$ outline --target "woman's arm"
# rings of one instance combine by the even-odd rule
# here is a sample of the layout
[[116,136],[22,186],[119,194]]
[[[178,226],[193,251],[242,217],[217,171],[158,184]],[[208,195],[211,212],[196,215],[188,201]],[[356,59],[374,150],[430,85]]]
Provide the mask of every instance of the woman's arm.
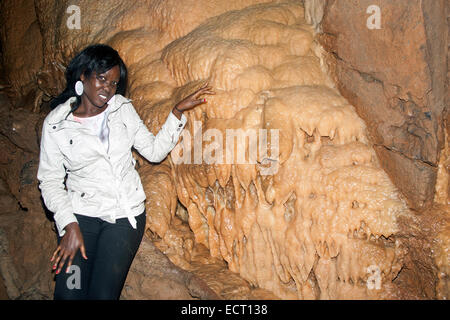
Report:
[[170,113],[166,121],[156,135],[153,135],[148,129],[131,104],[130,105],[130,113],[133,119],[133,122],[138,123],[133,145],[138,152],[149,161],[157,163],[165,159],[169,152],[174,148],[178,141],[180,135],[187,121],[186,117],[184,115],[180,116],[180,120],[172,113]]
[[150,162],[161,162],[175,146],[177,143],[180,135],[187,121],[183,111],[189,110],[201,104],[206,102],[206,99],[199,99],[200,96],[204,94],[215,94],[207,84],[205,85],[178,103],[176,105],[159,131],[156,136],[151,133],[140,118],[132,105],[130,111],[133,118],[138,124],[134,144],[135,149]]
[[83,257],[87,259],[82,235],[72,208],[71,201],[64,186],[64,179],[66,174],[63,162],[63,156],[60,152],[57,144],[49,132],[50,126],[47,121],[44,121],[42,132],[39,167],[37,176],[40,183],[39,186],[44,202],[49,210],[54,213],[54,218],[59,234],[62,238],[59,245],[53,254],[51,261],[54,261],[53,268],[58,274],[64,265],[67,259],[69,259],[67,264],[66,273],[69,269],[76,252],[80,249]]
[[64,181],[66,174],[63,162],[63,157],[56,142],[50,133],[50,126],[47,121],[44,121],[40,148],[40,157],[37,177],[39,181],[39,187],[45,204],[50,211],[54,213],[54,219],[60,236],[63,236],[65,232],[64,229],[67,224],[78,221],[74,215],[70,199],[64,185]]

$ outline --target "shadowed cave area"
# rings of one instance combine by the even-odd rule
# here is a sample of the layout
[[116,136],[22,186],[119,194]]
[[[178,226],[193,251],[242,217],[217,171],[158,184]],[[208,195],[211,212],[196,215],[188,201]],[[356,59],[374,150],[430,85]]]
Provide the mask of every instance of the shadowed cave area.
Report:
[[[231,0],[131,0],[77,1],[76,5],[67,0],[3,0],[0,5],[0,299],[52,299],[54,283],[49,261],[57,242],[51,213],[44,207],[36,179],[42,122],[50,110],[49,103],[65,87],[64,70],[73,55],[92,43],[104,43],[116,48],[130,71],[127,95],[150,130],[157,133],[175,103],[208,81],[217,93],[205,104],[185,113],[189,120],[177,146],[161,164],[151,164],[134,152],[146,195],[147,224],[144,237],[128,276],[120,299],[449,299],[450,232],[449,181],[448,49],[450,0],[346,0]],[[227,139],[230,132],[245,132],[244,139]],[[252,133],[264,132],[267,136],[256,135],[257,153],[252,148]]]

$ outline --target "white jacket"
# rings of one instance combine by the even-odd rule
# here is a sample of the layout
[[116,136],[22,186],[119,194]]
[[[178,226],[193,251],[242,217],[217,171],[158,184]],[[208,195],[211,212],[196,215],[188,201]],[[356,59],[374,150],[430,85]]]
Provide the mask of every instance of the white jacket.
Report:
[[37,177],[44,201],[48,209],[54,213],[54,218],[60,236],[64,236],[66,224],[78,221],[73,213],[100,218],[113,224],[117,218],[127,217],[132,226],[136,228],[136,216],[142,213],[145,208],[144,201],[146,197],[138,173],[135,169],[135,161],[131,151],[133,147],[150,162],[161,162],[175,146],[187,120],[183,114],[180,121],[171,111],[166,121],[156,136],[149,131],[135,110],[130,100],[118,94],[108,102],[109,149],[107,151],[98,137],[75,120],[70,112],[70,104],[76,97],[71,98],[51,111],[44,120],[40,151],[40,159]]

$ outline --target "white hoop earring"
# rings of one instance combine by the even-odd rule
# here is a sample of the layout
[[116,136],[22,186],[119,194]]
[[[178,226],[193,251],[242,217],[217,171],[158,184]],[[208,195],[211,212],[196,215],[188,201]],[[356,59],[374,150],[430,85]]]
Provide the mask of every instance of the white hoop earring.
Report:
[[84,86],[82,82],[80,80],[76,82],[75,87],[75,91],[78,96],[81,96],[82,95],[84,90]]

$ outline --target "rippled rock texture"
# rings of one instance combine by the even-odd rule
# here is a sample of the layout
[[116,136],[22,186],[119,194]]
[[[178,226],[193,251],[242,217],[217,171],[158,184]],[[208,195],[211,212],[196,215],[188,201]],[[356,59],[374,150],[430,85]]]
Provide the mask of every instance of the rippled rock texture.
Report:
[[[1,45],[4,75],[1,92],[11,100],[1,100],[2,119],[0,141],[10,151],[0,159],[6,215],[2,215],[1,235],[9,244],[0,253],[1,273],[11,298],[34,296],[50,297],[52,283],[44,257],[50,254],[55,239],[40,203],[35,177],[40,124],[47,111],[47,101],[62,89],[64,66],[77,51],[94,42],[108,43],[119,51],[130,71],[129,96],[150,129],[156,133],[176,102],[207,81],[218,94],[206,98],[209,102],[187,113],[188,123],[181,141],[164,162],[156,166],[139,159],[139,169],[147,195],[147,233],[130,273],[122,297],[129,299],[248,298],[325,299],[448,298],[448,211],[448,133],[445,135],[448,28],[444,1],[381,1],[381,30],[367,28],[369,1],[258,1],[254,0],[78,1],[81,29],[70,29],[67,23],[75,11],[66,12],[72,2],[49,0],[2,1]],[[43,266],[32,282],[23,268],[30,268]],[[242,141],[227,136],[240,131],[248,134]],[[37,243],[29,238],[34,234],[44,240]]]

